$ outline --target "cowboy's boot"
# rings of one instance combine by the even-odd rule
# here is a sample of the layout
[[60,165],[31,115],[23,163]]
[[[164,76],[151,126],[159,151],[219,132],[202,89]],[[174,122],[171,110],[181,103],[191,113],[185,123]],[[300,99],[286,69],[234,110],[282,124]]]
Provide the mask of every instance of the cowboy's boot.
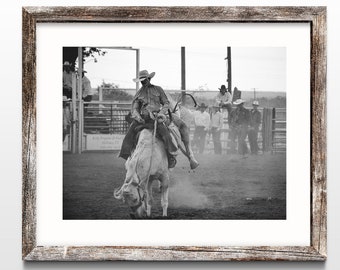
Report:
[[190,164],[190,167],[192,170],[198,167],[199,165],[198,161],[195,159],[194,154],[191,148],[190,142],[182,142],[184,143],[187,154],[188,159]]

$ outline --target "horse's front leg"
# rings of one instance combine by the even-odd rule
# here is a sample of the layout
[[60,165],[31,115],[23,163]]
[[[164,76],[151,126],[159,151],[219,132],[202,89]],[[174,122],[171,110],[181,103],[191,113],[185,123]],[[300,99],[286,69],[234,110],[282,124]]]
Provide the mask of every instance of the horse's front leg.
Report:
[[153,198],[152,195],[151,181],[150,180],[147,186],[146,200],[147,208],[147,217],[151,217],[151,211]]
[[161,184],[161,204],[163,211],[163,217],[167,217],[168,201],[169,183],[169,176],[168,174],[161,177],[162,186]]

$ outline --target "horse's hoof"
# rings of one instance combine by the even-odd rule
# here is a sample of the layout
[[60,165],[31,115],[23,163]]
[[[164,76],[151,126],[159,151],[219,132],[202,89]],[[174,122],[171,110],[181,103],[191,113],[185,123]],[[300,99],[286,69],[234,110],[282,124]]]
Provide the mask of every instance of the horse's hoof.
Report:
[[199,166],[199,164],[196,160],[192,159],[190,161],[190,168],[193,170]]

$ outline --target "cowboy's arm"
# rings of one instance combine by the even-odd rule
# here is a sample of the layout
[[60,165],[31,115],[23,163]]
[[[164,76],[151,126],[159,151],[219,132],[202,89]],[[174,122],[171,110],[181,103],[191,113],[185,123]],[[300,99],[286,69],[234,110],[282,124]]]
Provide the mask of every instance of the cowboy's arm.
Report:
[[259,124],[261,124],[261,113],[259,112],[258,111],[257,116],[256,123]]
[[221,105],[222,101],[220,94],[219,93],[216,97],[216,104]]
[[246,123],[248,125],[250,125],[251,121],[251,116],[250,111],[246,109],[246,115],[245,113]]
[[160,86],[159,89],[158,89],[160,93],[160,103],[162,106],[159,113],[161,114],[165,114],[167,113],[169,108],[170,108],[170,103],[164,91]]
[[227,92],[226,95],[227,95],[227,99],[225,103],[228,103],[226,104],[230,103],[231,105],[232,97],[232,96],[230,92]]
[[141,116],[140,113],[140,104],[138,100],[139,99],[134,99],[132,103],[131,116],[132,119],[136,120],[136,121],[141,123],[144,122],[144,121]]

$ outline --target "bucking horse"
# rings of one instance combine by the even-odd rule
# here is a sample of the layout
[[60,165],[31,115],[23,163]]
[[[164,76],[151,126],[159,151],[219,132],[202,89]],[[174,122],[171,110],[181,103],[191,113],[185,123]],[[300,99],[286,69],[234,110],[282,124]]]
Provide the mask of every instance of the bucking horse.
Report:
[[[130,218],[142,218],[151,217],[152,199],[153,201],[152,190],[152,185],[154,181],[159,181],[159,188],[161,195],[161,199],[162,213],[163,217],[167,216],[170,175],[168,164],[167,154],[163,142],[156,135],[157,125],[161,124],[156,120],[152,129],[144,129],[139,133],[138,140],[135,150],[127,160],[125,164],[126,172],[126,176],[123,185],[118,189],[114,189],[114,198],[123,200],[131,209]],[[172,113],[180,116],[178,112],[181,112],[182,117],[191,112],[184,108],[180,108],[180,102],[175,102],[172,98],[168,96]],[[181,144],[179,131],[173,126],[171,126],[171,134],[181,150],[186,155],[188,154]],[[195,107],[197,104],[193,97],[190,95],[194,101]]]

